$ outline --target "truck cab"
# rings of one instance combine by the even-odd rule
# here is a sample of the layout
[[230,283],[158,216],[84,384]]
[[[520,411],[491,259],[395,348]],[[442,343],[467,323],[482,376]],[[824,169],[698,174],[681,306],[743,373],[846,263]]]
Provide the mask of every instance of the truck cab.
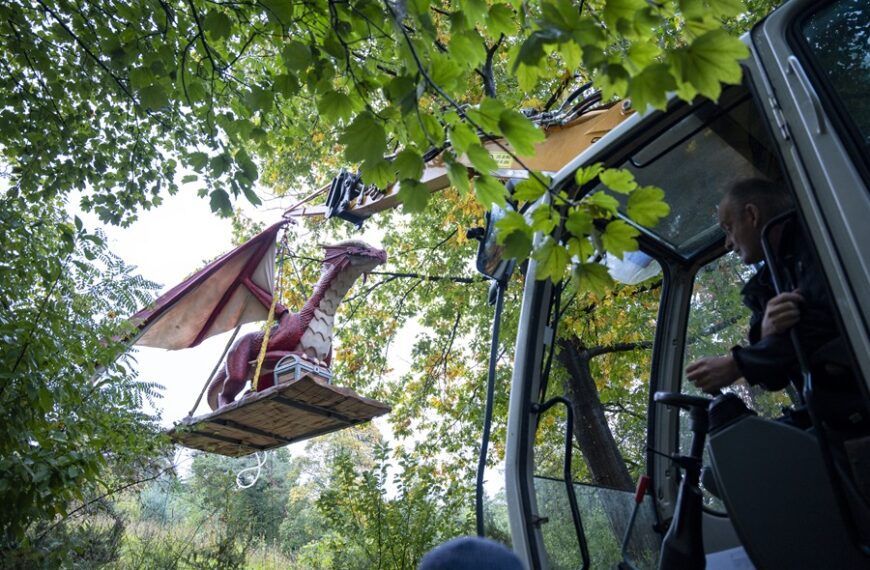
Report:
[[[534,280],[535,262],[530,260],[525,281],[510,394],[505,473],[505,493],[512,546],[528,568],[667,567],[660,552],[663,538],[672,526],[685,473],[676,457],[687,454],[694,434],[690,405],[673,405],[675,395],[703,397],[685,377],[685,366],[696,358],[721,354],[745,340],[748,315],[740,300],[740,287],[755,273],[728,252],[715,212],[725,190],[743,179],[764,178],[788,188],[795,206],[792,220],[810,249],[831,301],[830,314],[843,340],[843,351],[856,386],[856,405],[866,410],[870,388],[870,151],[870,8],[861,0],[791,0],[774,11],[743,38],[752,54],[744,63],[744,83],[724,90],[718,102],[699,99],[690,104],[673,99],[666,111],[634,114],[578,156],[554,176],[553,186],[577,198],[605,188],[596,179],[578,188],[574,174],[580,167],[597,163],[631,170],[640,184],[664,188],[671,213],[654,228],[638,226],[640,252],[611,265],[611,274],[635,284],[625,311],[638,311],[634,327],[621,338],[616,326],[578,332],[574,340],[559,340],[567,303],[564,284]],[[755,414],[706,435],[702,462],[713,473],[696,488],[703,494],[699,535],[703,541],[703,564],[719,568],[868,567],[870,479],[868,433],[852,433],[832,448],[829,424],[818,420],[807,430],[782,423],[782,409],[804,405],[802,387],[767,393],[737,384],[732,390]],[[652,483],[636,502],[617,464],[614,483],[588,466],[578,469],[588,480],[567,480],[552,468],[554,451],[538,432],[558,426],[580,441],[595,430],[596,410],[622,456],[615,462],[638,458],[625,472],[646,474]],[[576,383],[552,381],[554,355],[567,368],[582,364],[597,388],[583,393]],[[621,362],[616,347],[645,351],[643,357]],[[554,422],[555,404],[563,404],[571,411]],[[619,403],[633,399],[638,405],[630,409]],[[594,358],[612,358],[599,366]],[[657,393],[673,395],[666,403]]]

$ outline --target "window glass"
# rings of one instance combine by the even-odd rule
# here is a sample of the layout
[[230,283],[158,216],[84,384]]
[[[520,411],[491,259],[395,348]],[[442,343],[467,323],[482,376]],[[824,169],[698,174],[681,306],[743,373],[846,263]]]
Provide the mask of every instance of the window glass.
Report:
[[[607,264],[633,284],[620,285],[605,295],[567,290],[563,292],[556,353],[550,375],[546,397],[564,396],[571,401],[574,419],[572,474],[593,568],[611,568],[621,560],[620,549],[634,505],[634,491],[638,477],[645,472],[649,391],[652,351],[663,283],[659,262],[644,256],[633,261],[637,270],[627,270],[624,264]],[[566,414],[563,406],[555,406],[540,417],[535,450],[535,488],[538,499],[538,515],[548,519],[541,527],[548,559],[552,568],[578,568],[581,562],[581,555],[572,520],[563,475]],[[629,555],[639,568],[654,568],[659,541],[648,521],[653,516],[651,503],[648,499],[642,506],[638,521],[632,528]]]
[[[730,253],[700,268],[696,275],[690,305],[683,368],[701,357],[726,355],[734,345],[745,344],[749,328],[750,312],[743,304],[740,290],[756,271],[753,267],[744,265],[736,255]],[[781,416],[783,407],[791,404],[786,391],[769,392],[740,380],[722,392],[735,392],[752,409],[762,417],[775,418]],[[681,412],[679,445],[682,450],[689,450],[692,436],[689,426],[688,414]],[[692,395],[706,396],[684,378],[681,392]],[[705,502],[711,507],[722,509],[720,501],[705,491]]]
[[865,0],[843,0],[827,5],[816,11],[802,23],[801,32],[813,56],[813,64],[827,82],[829,87],[839,99],[840,112],[846,115],[859,140],[862,152],[866,159],[870,145],[870,61],[870,8]]
[[[706,104],[668,129],[620,166],[631,170],[640,185],[656,185],[663,189],[671,211],[655,228],[639,228],[644,232],[655,236],[683,255],[689,256],[714,242],[721,237],[716,218],[716,207],[726,189],[740,180],[757,177],[779,180],[781,175],[767,132],[747,91],[740,86],[725,92],[718,105]],[[613,193],[625,212],[626,199],[624,195]],[[592,192],[607,189],[602,184]]]

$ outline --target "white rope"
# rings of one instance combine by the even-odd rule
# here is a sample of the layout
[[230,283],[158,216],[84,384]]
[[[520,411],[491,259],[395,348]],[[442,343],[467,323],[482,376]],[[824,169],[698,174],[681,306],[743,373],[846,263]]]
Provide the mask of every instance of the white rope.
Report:
[[[268,459],[268,451],[261,452],[256,452],[257,465],[246,468],[238,472],[236,479],[236,484],[239,489],[248,489],[256,484],[261,474],[261,470]],[[255,471],[255,473],[250,481],[246,481],[247,478],[246,473]]]

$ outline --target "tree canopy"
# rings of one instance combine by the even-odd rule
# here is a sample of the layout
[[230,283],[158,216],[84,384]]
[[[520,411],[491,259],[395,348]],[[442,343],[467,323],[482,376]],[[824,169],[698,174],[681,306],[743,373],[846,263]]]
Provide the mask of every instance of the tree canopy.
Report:
[[[68,210],[80,207],[110,224],[126,225],[176,191],[198,191],[218,214],[228,215],[244,201],[257,205],[263,192],[302,197],[343,167],[360,169],[364,181],[381,187],[400,182],[402,208],[371,220],[396,268],[354,288],[339,316],[335,371],[340,383],[395,405],[388,424],[397,443],[392,452],[379,444],[371,458],[338,453],[328,461],[316,490],[274,510],[277,494],[199,506],[241,516],[221,521],[224,531],[249,532],[240,513],[261,508],[269,541],[288,533],[299,539],[330,528],[324,541],[289,542],[315,559],[333,544],[373,559],[410,564],[433,542],[470,529],[471,484],[482,414],[491,317],[486,284],[468,265],[474,247],[465,234],[493,204],[551,197],[530,219],[511,213],[498,226],[507,252],[519,258],[535,255],[541,277],[563,282],[564,319],[554,351],[574,354],[586,368],[576,370],[557,357],[550,392],[594,394],[599,407],[574,413],[596,423],[611,460],[596,459],[588,442],[576,438],[584,459],[573,468],[578,480],[622,487],[636,475],[644,445],[645,371],[660,281],[614,288],[605,268],[589,261],[595,253],[619,256],[636,248],[637,230],[615,217],[618,202],[609,194],[624,194],[629,214],[640,225],[653,225],[669,211],[661,189],[639,186],[629,173],[592,164],[578,172],[572,188],[550,188],[545,175],[533,173],[511,193],[490,174],[496,161],[482,145],[493,137],[504,141],[504,150],[522,159],[543,136],[539,123],[565,101],[573,87],[592,81],[606,103],[629,96],[636,109],[664,108],[668,91],[685,100],[717,97],[723,85],[741,81],[738,60],[748,53],[736,36],[766,12],[771,2],[728,0],[542,0],[520,1],[258,0],[10,0],[0,5],[0,218],[6,262],[0,263],[0,329],[2,336],[0,495],[10,507],[0,518],[0,553],[29,541],[38,544],[63,515],[166,467],[155,418],[140,409],[158,387],[135,377],[132,362],[116,359],[125,349],[123,316],[148,303],[155,287],[140,279]],[[332,223],[296,227],[284,303],[296,308],[307,295],[319,253],[312,244],[351,232]],[[497,371],[492,467],[502,458],[508,387],[523,274],[515,274],[508,293]],[[540,472],[557,475],[565,420],[554,414],[541,422]],[[434,196],[418,180],[432,148],[442,152],[452,187]],[[408,372],[391,376],[391,346],[413,326],[418,331]],[[379,531],[402,532],[405,519],[417,525],[404,553],[379,550]],[[214,480],[228,494],[221,461],[199,458],[191,486]],[[564,240],[545,239],[533,253],[531,233],[564,227]],[[596,181],[610,189],[578,200],[573,190]],[[317,512],[297,528],[274,517]],[[395,479],[386,475],[390,460],[404,468]],[[394,479],[401,495],[389,498],[386,486]],[[376,520],[359,511],[360,505],[384,514]],[[252,229],[240,222],[233,229],[241,239]],[[298,472],[278,476],[303,487]]]

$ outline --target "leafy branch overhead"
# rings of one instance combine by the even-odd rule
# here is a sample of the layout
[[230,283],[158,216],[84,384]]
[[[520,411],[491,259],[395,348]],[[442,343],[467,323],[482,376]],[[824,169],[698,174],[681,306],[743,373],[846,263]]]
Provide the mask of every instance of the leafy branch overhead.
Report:
[[[593,80],[605,99],[630,97],[636,109],[663,108],[669,90],[688,101],[699,95],[716,99],[723,85],[740,82],[739,60],[748,55],[744,45],[723,28],[744,10],[739,0],[588,0],[507,0],[319,0],[303,3],[273,0],[245,3],[196,0],[68,3],[57,0],[11,0],[0,7],[0,149],[13,170],[13,194],[36,198],[80,191],[82,206],[112,223],[128,224],[140,209],[154,207],[183,184],[199,191],[217,212],[228,215],[241,195],[256,205],[258,182],[282,193],[325,180],[342,166],[359,165],[364,181],[381,187],[400,182],[400,199],[409,212],[424,209],[431,193],[419,180],[425,151],[441,147],[452,184],[463,194],[472,191],[481,205],[504,204],[509,192],[492,174],[497,163],[483,143],[497,138],[515,158],[529,157],[545,135],[521,109],[541,108],[566,81]],[[549,277],[560,275],[566,258],[581,257],[591,245],[618,255],[633,243],[633,230],[611,219],[617,206],[600,193],[576,203],[554,193],[548,210],[503,238],[512,253],[522,257],[530,251],[529,229],[565,226],[571,238],[536,252]],[[667,213],[660,191],[650,188],[626,189],[628,215],[641,225],[651,225]],[[581,232],[586,214],[597,221],[610,220],[606,228]],[[609,173],[603,183],[617,193],[626,174]],[[525,186],[514,198],[526,201],[548,189]],[[472,181],[465,163],[473,165]]]

